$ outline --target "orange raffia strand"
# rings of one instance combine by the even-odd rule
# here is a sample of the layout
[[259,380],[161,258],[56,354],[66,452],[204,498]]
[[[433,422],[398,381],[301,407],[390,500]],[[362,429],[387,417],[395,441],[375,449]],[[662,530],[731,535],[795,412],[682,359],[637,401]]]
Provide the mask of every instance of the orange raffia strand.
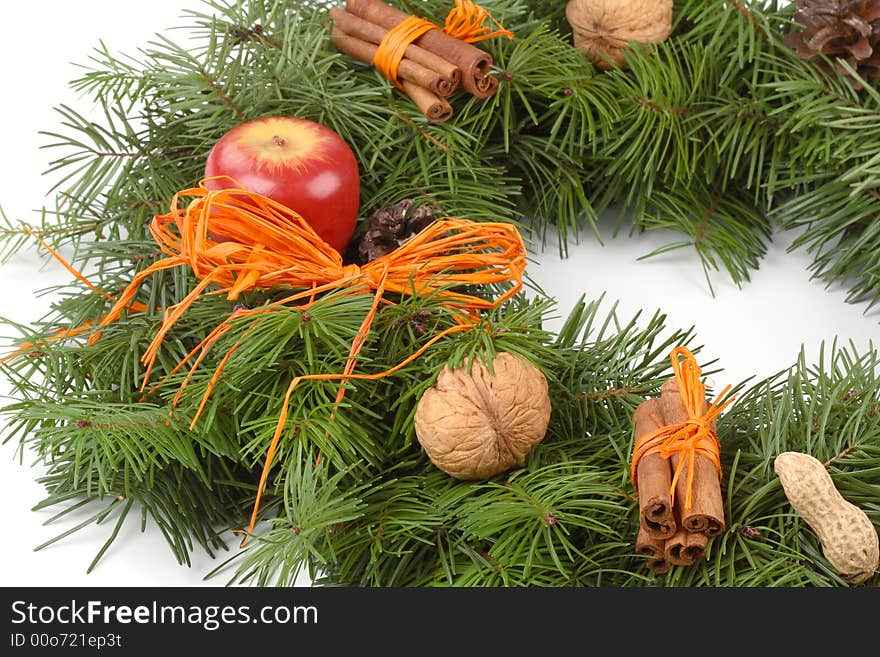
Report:
[[[24,231],[34,238],[57,261],[70,273],[90,289],[102,296],[112,301],[116,300],[113,296],[95,285],[69,263],[63,257],[35,232],[28,227],[24,227]],[[53,342],[83,334],[93,328],[93,321],[85,321],[81,326],[61,328],[44,340],[47,342]],[[26,341],[13,351],[0,359],[0,363],[5,362],[39,346],[39,344]],[[143,303],[137,302],[130,304],[129,312],[142,312],[147,308]]]
[[[514,36],[512,32],[506,29],[496,20],[492,17],[486,9],[467,0],[455,0],[455,6],[447,16],[443,31],[448,35],[468,43],[472,43],[499,36],[504,36],[511,40]],[[495,25],[497,29],[493,30],[490,26],[485,26],[486,20],[491,20]]]
[[417,16],[411,15],[387,32],[379,44],[374,55],[373,64],[379,73],[399,88],[403,86],[397,76],[399,65],[403,58],[408,47],[416,40],[430,30],[436,27],[433,23]]
[[[247,544],[249,536],[252,534],[257,521],[262,494],[265,488],[272,460],[279,444],[288,412],[290,399],[294,390],[299,383],[306,380],[340,380],[344,381],[353,380],[377,380],[393,374],[414,361],[437,342],[449,335],[465,330],[469,330],[473,327],[465,324],[457,324],[438,333],[408,357],[390,369],[374,374],[322,374],[304,375],[296,377],[290,383],[285,395],[281,412],[265,461],[257,491],[255,502],[247,530],[234,530],[238,533],[244,533],[245,537],[241,544],[243,546]],[[341,398],[341,393],[337,398],[337,404]]]
[[731,388],[726,386],[704,414],[705,388],[700,379],[701,371],[692,353],[682,345],[673,350],[670,357],[679,392],[689,418],[684,422],[663,427],[642,437],[634,447],[630,473],[633,484],[637,487],[637,469],[640,459],[648,454],[658,453],[667,460],[677,453],[680,457],[671,482],[670,493],[673,502],[676,485],[684,468],[687,468],[684,509],[691,509],[694,463],[697,455],[706,456],[713,464],[721,478],[720,445],[715,432],[711,427],[712,423],[733,400],[733,397],[720,404],[719,402]]
[[[335,291],[351,294],[373,291],[373,302],[353,341],[342,372],[299,375],[290,382],[267,454],[250,522],[242,546],[253,532],[271,464],[283,433],[292,394],[299,383],[307,380],[340,381],[334,409],[342,402],[347,380],[379,380],[410,364],[439,340],[454,333],[473,329],[479,321],[478,312],[499,306],[520,291],[527,258],[524,243],[518,229],[508,222],[476,222],[453,218],[438,219],[392,252],[361,266],[343,264],[341,255],[320,238],[300,214],[264,196],[247,191],[238,185],[226,189],[209,191],[203,182],[197,187],[180,191],[172,199],[170,213],[155,216],[149,230],[166,256],[136,275],[89,338],[90,344],[100,340],[100,330],[131,308],[138,288],[152,273],[182,265],[189,266],[201,281],[183,300],[165,310],[163,322],[141,359],[147,367],[142,388],[146,386],[163,339],[188,308],[203,294],[224,294],[233,301],[245,290],[289,287],[300,290],[259,308],[234,310],[172,369],[165,378],[177,373],[195,358],[171,405],[176,406],[182,392],[210,348],[232,328],[235,320],[292,307],[308,308],[320,293]],[[434,295],[449,309],[463,311],[455,316],[456,324],[438,333],[405,360],[384,372],[360,375],[353,370],[380,304],[393,303],[384,297],[386,292],[402,295]],[[221,359],[210,380],[191,425],[195,425],[226,363],[247,335],[248,327]],[[465,285],[506,285],[510,286],[492,300],[456,291],[451,287]],[[181,203],[184,198],[193,198],[184,208]],[[219,289],[207,291],[212,283]]]

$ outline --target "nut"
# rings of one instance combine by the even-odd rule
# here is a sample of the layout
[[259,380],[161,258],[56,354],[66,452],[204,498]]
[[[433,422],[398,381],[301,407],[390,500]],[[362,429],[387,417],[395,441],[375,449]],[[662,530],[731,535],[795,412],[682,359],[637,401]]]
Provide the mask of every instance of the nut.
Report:
[[783,452],[775,458],[774,469],[793,508],[817,534],[821,542],[824,555],[834,568],[851,583],[861,583],[871,578],[880,566],[880,542],[876,529],[864,511],[842,497],[823,464],[811,455],[798,452]]
[[474,359],[470,373],[465,366],[450,370],[447,366],[439,375],[436,384],[424,393],[418,404],[414,419],[417,438],[433,464],[453,477],[463,480],[486,479],[523,463],[528,452],[545,437],[551,411],[547,380],[538,368],[507,352],[500,352],[493,360],[493,375],[482,360]]
[[581,50],[600,68],[609,69],[615,66],[626,68],[625,52],[632,41],[642,44],[663,42],[671,31],[673,12],[673,0],[569,0],[566,6],[566,17],[572,29],[574,45]]

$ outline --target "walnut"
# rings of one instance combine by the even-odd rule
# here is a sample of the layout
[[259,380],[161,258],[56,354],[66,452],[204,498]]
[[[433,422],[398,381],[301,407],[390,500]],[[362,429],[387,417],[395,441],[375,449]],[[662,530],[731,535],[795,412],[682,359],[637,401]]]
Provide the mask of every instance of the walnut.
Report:
[[435,385],[424,393],[418,404],[414,419],[417,438],[433,464],[453,477],[463,480],[486,479],[523,463],[528,452],[545,437],[551,411],[547,380],[537,367],[507,352],[499,352],[493,362],[494,375],[481,359],[474,359],[470,373],[467,366],[452,369],[444,368]]
[[569,0],[566,6],[566,17],[572,29],[574,45],[585,53],[600,68],[609,69],[615,66],[626,68],[625,52],[632,41],[642,44],[663,42],[671,31],[674,0]]

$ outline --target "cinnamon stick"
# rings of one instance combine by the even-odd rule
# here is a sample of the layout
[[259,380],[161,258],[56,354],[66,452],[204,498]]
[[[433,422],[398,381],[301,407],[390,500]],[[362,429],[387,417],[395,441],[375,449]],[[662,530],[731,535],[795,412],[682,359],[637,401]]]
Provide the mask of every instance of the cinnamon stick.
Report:
[[665,541],[664,552],[664,560],[671,565],[682,566],[689,566],[705,556],[708,539],[705,533],[689,531],[682,526],[673,536]]
[[[639,460],[636,473],[640,520],[640,526],[647,534],[656,539],[661,540],[672,536],[677,528],[670,491],[672,475],[668,459],[655,452],[646,455]],[[655,398],[641,402],[633,414],[634,436],[636,443],[643,437],[661,428],[664,424],[660,400]]]
[[452,117],[453,109],[448,101],[425,88],[405,80],[403,82],[403,90],[419,108],[430,123],[442,123],[447,121]]
[[[441,75],[411,60],[404,59],[399,63],[398,78],[402,81],[408,81],[426,89],[437,95],[442,95],[440,90],[448,90],[448,80],[443,79]],[[367,63],[372,63],[375,52],[379,49],[377,45],[363,40],[346,33],[337,26],[334,26],[331,32],[331,37],[336,48],[340,51],[360,61]]]
[[[694,470],[690,509],[684,509],[689,466],[685,465],[676,484],[675,495],[675,511],[682,527],[691,532],[705,533],[709,537],[716,536],[722,533],[725,527],[724,508],[719,477],[715,464],[703,454],[696,454],[694,460]],[[677,382],[674,378],[667,381],[662,385],[660,398],[663,416],[666,425],[678,424],[688,421],[688,414],[680,394]],[[673,472],[678,465],[681,456],[676,454],[670,459]],[[704,399],[703,413],[709,408],[708,401]],[[716,429],[713,419],[712,430]]]
[[[439,76],[435,93],[444,97],[448,96],[456,90],[461,82],[461,69],[456,65],[429,51],[414,44],[410,44],[404,54],[404,58],[420,65],[429,70],[436,72]],[[378,25],[365,20],[339,7],[330,8],[329,15],[337,27],[345,33],[355,38],[377,45],[381,43],[388,30]]]
[[[462,72],[462,87],[473,95],[479,98],[488,98],[497,91],[498,79],[490,75],[493,59],[490,54],[471,44],[451,36],[436,28],[430,30],[416,40],[415,44],[456,65]],[[395,8],[380,0],[347,0],[345,8],[348,12],[387,30],[393,28],[410,15]]]
[[650,534],[642,527],[640,527],[637,535],[636,544],[636,554],[643,555],[649,557],[646,561],[647,567],[657,574],[664,574],[669,570],[671,563],[666,559],[665,548],[665,541],[654,537]]

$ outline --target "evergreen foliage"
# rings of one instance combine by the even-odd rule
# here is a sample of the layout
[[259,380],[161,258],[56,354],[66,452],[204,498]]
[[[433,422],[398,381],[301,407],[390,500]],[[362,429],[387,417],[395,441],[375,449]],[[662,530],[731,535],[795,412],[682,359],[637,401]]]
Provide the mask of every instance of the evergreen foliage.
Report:
[[[880,96],[876,82],[857,89],[841,71],[801,59],[782,39],[797,30],[792,3],[686,0],[676,2],[672,36],[645,54],[632,53],[627,70],[598,71],[572,45],[563,2],[488,1],[482,4],[518,36],[480,42],[493,56],[502,81],[498,93],[486,101],[463,94],[452,97],[456,120],[444,125],[427,125],[414,105],[372,69],[337,52],[326,35],[327,10],[338,3],[322,1],[279,3],[263,0],[248,3],[215,0],[183,13],[187,43],[162,33],[134,56],[115,55],[101,45],[72,87],[91,96],[103,109],[105,120],[98,124],[70,107],[57,108],[66,133],[49,135],[60,154],[52,167],[63,170],[63,204],[45,214],[43,233],[60,241],[91,234],[115,239],[122,226],[136,234],[173,192],[198,178],[206,152],[219,135],[243,119],[287,112],[325,122],[352,144],[363,168],[363,216],[410,195],[455,217],[514,220],[540,237],[549,226],[559,229],[561,256],[572,239],[592,231],[609,208],[630,231],[670,229],[683,235],[660,251],[694,247],[702,260],[710,287],[712,271],[723,270],[740,286],[758,266],[776,227],[798,231],[792,247],[812,253],[811,275],[849,289],[849,301],[875,303],[878,297],[878,163]],[[395,3],[401,8],[442,23],[449,3],[433,0]],[[4,245],[7,253],[28,242],[8,217]]]
[[[569,43],[562,2],[482,2],[517,38],[486,42],[502,78],[498,93],[487,100],[454,96],[455,120],[430,126],[410,101],[374,72],[334,51],[326,30],[328,2],[209,0],[182,15],[190,42],[160,34],[133,58],[98,49],[74,86],[101,105],[101,123],[69,107],[58,107],[64,130],[50,135],[61,173],[57,204],[33,230],[53,245],[76,246],[76,264],[100,289],[115,292],[160,255],[145,228],[156,212],[165,212],[174,193],[199,181],[208,151],[219,136],[242,120],[276,114],[300,115],[329,125],[351,144],[362,168],[362,215],[410,196],[451,216],[515,222],[539,237],[552,224],[566,241],[594,229],[606,209],[621,208],[633,231],[674,228],[683,238],[667,248],[696,247],[708,273],[722,268],[739,284],[758,266],[775,225],[806,228],[796,245],[814,252],[814,275],[851,285],[851,300],[878,301],[877,155],[879,91],[867,85],[862,91],[798,58],[780,42],[793,12],[772,2],[679,1],[672,38],[643,55],[632,55],[627,71],[597,72]],[[816,537],[791,509],[771,468],[774,455],[785,450],[808,451],[827,463],[842,493],[880,525],[880,423],[877,354],[833,345],[826,360],[812,366],[802,359],[782,373],[746,388],[720,422],[729,530],[712,542],[705,563],[653,577],[634,552],[638,508],[629,478],[632,410],[672,374],[667,356],[674,346],[693,342],[691,330],[667,330],[664,316],[622,318],[601,299],[579,303],[556,333],[545,328],[556,307],[542,295],[521,295],[485,316],[485,329],[448,335],[410,365],[383,379],[349,382],[344,403],[330,418],[338,383],[306,380],[296,389],[261,510],[261,530],[214,573],[242,583],[290,585],[303,570],[319,583],[385,586],[846,586],[824,559]],[[208,295],[190,308],[167,336],[145,392],[141,357],[164,313],[197,283],[183,267],[154,275],[137,295],[148,311],[127,314],[106,328],[99,342],[47,340],[57,329],[95,320],[108,310],[108,300],[73,281],[39,323],[11,328],[34,347],[1,365],[16,398],[2,410],[8,419],[7,441],[36,454],[46,466],[44,507],[59,507],[59,517],[88,505],[96,515],[63,535],[115,518],[104,553],[123,523],[140,513],[142,527],[158,527],[182,565],[197,548],[214,555],[229,548],[230,532],[245,526],[287,385],[298,374],[341,371],[371,297],[325,294],[307,309],[285,308],[234,322],[188,379],[173,367],[233,309],[231,301]],[[548,434],[522,467],[488,481],[460,483],[431,466],[413,434],[414,404],[443,367],[504,349],[530,360],[547,375],[554,407]],[[391,369],[456,319],[435,297],[404,297],[380,309],[357,363],[361,373]],[[5,253],[34,245],[28,231],[7,217]],[[442,22],[449,2],[396,2],[397,6]],[[282,290],[257,290],[237,301],[254,308],[287,294]],[[223,372],[196,422],[191,422],[225,353]]]

